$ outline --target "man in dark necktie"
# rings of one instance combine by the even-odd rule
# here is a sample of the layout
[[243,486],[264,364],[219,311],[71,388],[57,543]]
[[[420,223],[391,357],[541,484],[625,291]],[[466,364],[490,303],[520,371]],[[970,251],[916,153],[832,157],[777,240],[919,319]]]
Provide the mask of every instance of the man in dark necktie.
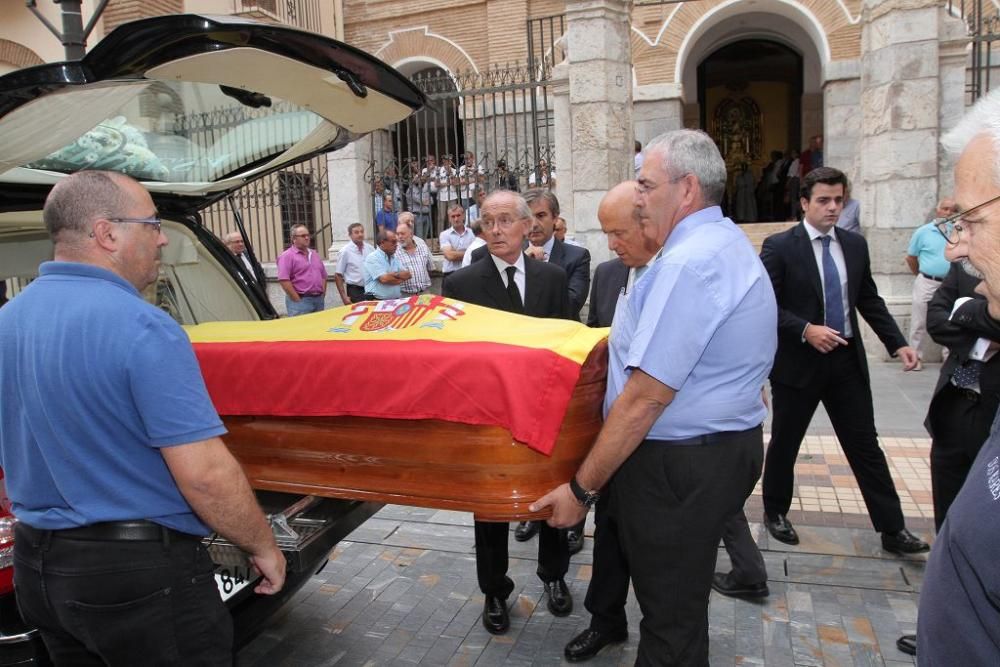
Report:
[[259,278],[257,273],[247,251],[241,233],[237,231],[233,231],[226,234],[224,241],[227,248],[230,252],[242,265],[245,269],[252,283],[257,283]]
[[775,540],[797,545],[798,535],[786,517],[793,497],[794,467],[799,448],[818,403],[822,401],[857,481],[876,531],[881,532],[883,549],[895,553],[916,553],[928,550],[929,546],[906,530],[900,502],[875,430],[870,380],[857,315],[862,315],[892,355],[900,358],[906,371],[916,367],[917,358],[879,296],[871,272],[867,244],[862,236],[834,227],[841,211],[847,179],[841,171],[823,166],[808,173],[803,180],[800,194],[805,220],[799,225],[765,240],[760,256],[770,275],[778,303],[778,347],[771,376],[773,404],[772,436],[764,464],[763,489],[765,524]]
[[[481,210],[481,226],[490,253],[445,277],[442,292],[443,296],[473,304],[531,316],[571,319],[566,272],[551,262],[528,261],[522,249],[532,218],[531,209],[519,194],[509,191],[496,191],[484,200]],[[480,588],[485,595],[483,625],[492,634],[503,634],[509,627],[508,598],[514,590],[514,582],[507,576],[509,524],[475,521],[475,534],[477,571]],[[572,612],[572,598],[564,580],[569,565],[569,554],[565,531],[543,525],[540,531],[537,574],[544,584],[550,612],[557,616],[565,616]]]

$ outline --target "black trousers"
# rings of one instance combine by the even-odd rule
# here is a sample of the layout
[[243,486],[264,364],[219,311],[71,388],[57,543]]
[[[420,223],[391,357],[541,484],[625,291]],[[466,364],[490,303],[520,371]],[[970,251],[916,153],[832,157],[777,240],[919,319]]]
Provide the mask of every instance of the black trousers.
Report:
[[18,523],[16,530],[14,577],[18,605],[25,622],[37,627],[55,665],[79,666],[188,665],[232,665],[232,617],[220,597],[213,577],[214,565],[199,538],[172,532],[170,541],[103,541],[60,538],[59,531],[40,531]]
[[[502,599],[507,599],[514,590],[514,583],[507,575],[509,565],[508,546],[509,524],[501,522],[487,522],[475,521],[475,532],[476,559],[478,580],[481,591],[485,594]],[[549,582],[563,578],[568,571],[569,553],[565,530],[554,529],[543,522],[540,527],[538,539],[538,559],[537,574],[542,581]]]
[[859,486],[875,530],[879,532],[895,532],[905,527],[900,501],[883,452],[879,446],[875,427],[871,390],[863,375],[854,349],[850,345],[841,347],[823,356],[813,382],[805,387],[795,387],[772,381],[773,414],[771,440],[766,453],[763,480],[763,501],[765,512],[771,515],[788,513],[793,495],[794,467],[799,449],[818,404],[823,403],[850,466]]
[[[762,432],[760,427],[732,435],[724,441],[702,446],[672,446],[656,441],[645,440],[620,467],[608,488],[609,502],[595,539],[595,569],[602,530],[616,532],[620,545],[620,555],[626,562],[643,616],[636,665],[708,665],[708,605],[718,546],[728,519],[741,510],[760,475],[763,453]],[[587,593],[592,603],[601,593]]]
[[[630,577],[628,562],[622,550],[616,523],[608,519],[608,492],[599,499],[595,512],[595,530],[594,534],[592,575],[585,599],[585,607],[591,615],[590,628],[605,634],[616,634],[627,631],[627,616],[625,611]],[[725,522],[722,540],[731,560],[733,576],[740,583],[750,585],[766,582],[768,578],[764,560],[750,532],[745,514],[742,509]]]
[[930,457],[931,476],[936,530],[940,530],[948,510],[960,490],[979,451],[987,438],[998,407],[998,398],[996,394],[973,395],[950,384],[945,385],[932,402],[928,417],[933,434]]
[[352,303],[357,303],[365,300],[365,291],[363,286],[348,284],[346,284],[346,291],[351,302]]

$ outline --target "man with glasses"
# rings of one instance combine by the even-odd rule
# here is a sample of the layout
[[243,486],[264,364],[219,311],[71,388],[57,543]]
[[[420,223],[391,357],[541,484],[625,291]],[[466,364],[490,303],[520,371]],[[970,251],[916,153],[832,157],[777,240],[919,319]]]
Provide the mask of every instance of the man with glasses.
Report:
[[[1000,590],[1000,569],[997,565],[1000,542],[1000,433],[994,420],[990,434],[970,467],[964,484],[949,507],[927,565],[918,614],[918,653],[921,665],[995,665],[1000,647],[1000,607],[996,604]],[[994,91],[977,102],[956,127],[943,137],[944,150],[958,158],[955,168],[955,198],[959,214],[937,225],[952,245],[948,252],[952,259],[966,259],[983,280],[974,289],[986,297],[986,315],[995,322],[1000,319],[1000,173],[997,166],[1000,133],[1000,91]],[[978,388],[984,400],[996,401],[996,379],[982,373],[989,360],[983,355],[984,366],[964,363],[960,389]],[[948,320],[961,325],[975,316],[966,310],[978,305],[966,301],[953,311]],[[987,352],[996,346],[986,343]]]
[[595,554],[605,529],[617,533],[642,613],[637,664],[707,665],[709,660],[708,610],[718,547],[727,521],[742,509],[759,476],[763,457],[762,424],[767,412],[760,393],[775,355],[777,310],[772,286],[746,235],[721,212],[720,204],[726,184],[726,166],[714,141],[702,131],[680,130],[662,135],[648,143],[634,198],[644,233],[662,247],[658,258],[631,290],[619,298],[609,341],[609,362],[604,425],[592,449],[569,483],[558,487],[529,507],[533,512],[552,507],[551,525],[565,527],[576,524],[601,497],[608,495],[608,507],[596,536]]
[[394,231],[379,231],[376,237],[376,250],[368,255],[364,261],[365,289],[365,300],[379,300],[398,299],[402,296],[401,288],[402,284],[411,279],[411,272],[402,268],[397,253],[398,240]]
[[327,273],[321,255],[310,247],[311,235],[306,225],[298,224],[290,229],[292,244],[277,259],[277,273],[278,281],[285,293],[286,310],[289,317],[321,311],[325,309],[325,296],[327,284]]
[[213,580],[214,565],[201,540],[213,530],[244,550],[263,577],[255,592],[274,595],[284,586],[285,561],[245,476],[219,436],[227,432],[212,405],[187,335],[167,314],[143,300],[141,293],[158,279],[161,249],[168,244],[149,194],[133,179],[109,172],[85,171],[61,179],[47,198],[42,216],[54,246],[54,261],[41,264],[39,277],[0,313],[0,461],[15,515],[14,578],[20,610],[30,627],[37,627],[52,660],[59,665],[138,665],[151,663],[231,665],[233,623]]
[[[522,196],[510,191],[498,191],[488,195],[483,204],[480,222],[490,252],[465,268],[459,269],[444,279],[442,296],[473,304],[536,317],[570,318],[566,273],[557,265],[528,260],[522,249],[533,215]],[[491,634],[504,634],[509,627],[508,599],[516,587],[508,575],[508,523],[475,521],[476,562],[479,585],[485,596],[482,623]],[[564,579],[569,563],[569,552],[565,532],[545,525],[540,531],[537,574],[543,583],[548,600],[548,609],[554,616],[567,616],[572,612],[573,600]],[[489,396],[480,398],[488,402]]]
[[823,166],[808,173],[801,186],[802,224],[765,239],[760,256],[771,278],[779,305],[778,349],[770,378],[773,403],[772,433],[764,467],[763,484],[764,524],[774,539],[789,544],[798,544],[799,538],[787,516],[793,497],[794,469],[798,451],[817,406],[822,401],[861,491],[875,530],[880,533],[883,550],[907,555],[929,550],[927,544],[906,530],[901,504],[875,429],[870,379],[858,319],[859,312],[893,356],[899,356],[907,372],[917,365],[916,351],[909,347],[879,294],[871,274],[867,244],[861,236],[834,227],[841,212],[847,179],[841,171]]
[[944,255],[945,239],[936,228],[936,224],[955,213],[954,201],[945,197],[937,205],[935,219],[917,228],[912,235],[905,259],[908,267],[915,277],[912,291],[911,318],[908,340],[911,346],[918,352],[918,362],[915,371],[921,371],[927,331],[927,312],[928,304],[948,272],[950,264]]
[[425,241],[414,234],[414,217],[412,213],[406,212],[399,215],[399,223],[396,230],[398,245],[395,255],[399,260],[400,267],[410,273],[410,278],[404,281],[401,285],[402,296],[410,296],[423,293],[429,289],[432,283],[430,274],[433,270],[433,261],[431,253]]

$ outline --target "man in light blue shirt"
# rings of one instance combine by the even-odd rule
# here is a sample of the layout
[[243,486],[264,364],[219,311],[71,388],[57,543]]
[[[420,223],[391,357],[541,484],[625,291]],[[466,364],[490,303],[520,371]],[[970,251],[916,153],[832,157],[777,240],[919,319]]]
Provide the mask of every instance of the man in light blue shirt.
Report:
[[397,249],[397,239],[394,231],[378,231],[376,238],[378,248],[364,259],[365,289],[365,299],[370,300],[384,300],[401,298],[401,284],[411,278],[410,272],[402,269],[395,254]]
[[944,256],[946,241],[944,237],[936,228],[936,223],[954,214],[957,210],[954,200],[945,197],[938,204],[936,210],[936,218],[916,229],[912,235],[905,260],[909,269],[915,277],[912,291],[911,316],[908,340],[911,347],[917,351],[918,363],[914,370],[921,370],[927,333],[926,321],[928,304],[950,269],[950,263]]
[[660,256],[630,293],[620,296],[609,342],[610,354],[605,423],[592,450],[569,484],[560,486],[532,505],[532,511],[552,506],[552,524],[563,528],[575,524],[601,493],[610,495],[608,530],[617,533],[630,568],[634,589],[643,613],[637,663],[708,664],[708,606],[718,546],[727,519],[741,511],[760,474],[763,458],[762,423],[767,412],[760,395],[777,347],[777,310],[771,282],[746,236],[718,208],[726,183],[725,165],[713,140],[701,131],[681,130],[662,135],[648,144],[638,182],[636,200],[644,233],[663,245]]

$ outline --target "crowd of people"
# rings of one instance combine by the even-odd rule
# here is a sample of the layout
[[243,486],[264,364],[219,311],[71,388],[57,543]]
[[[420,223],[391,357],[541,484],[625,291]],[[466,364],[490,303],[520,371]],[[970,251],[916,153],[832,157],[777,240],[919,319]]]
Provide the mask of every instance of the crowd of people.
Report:
[[[819,403],[828,412],[885,552],[924,553],[930,546],[906,528],[898,494],[876,436],[872,393],[859,314],[906,371],[917,369],[921,358],[891,317],[872,277],[868,246],[862,235],[838,226],[849,195],[847,177],[814,152],[795,189],[800,223],[765,240],[760,256],[721,208],[729,175],[715,141],[701,131],[680,130],[660,135],[644,148],[636,177],[609,190],[597,214],[615,258],[598,266],[591,281],[589,251],[558,238],[559,201],[550,189],[475,191],[459,181],[446,183],[436,209],[395,211],[394,184],[382,195],[383,216],[372,246],[358,224],[337,259],[334,282],[343,303],[418,294],[430,288],[431,254],[419,231],[440,214],[445,297],[534,317],[577,319],[589,295],[588,326],[611,326],[604,422],[591,451],[570,479],[530,505],[531,512],[552,511],[550,520],[514,531],[538,537],[538,569],[550,613],[565,617],[575,605],[564,575],[588,510],[595,508],[593,573],[584,604],[592,619],[564,648],[568,661],[583,661],[628,636],[625,602],[630,581],[641,609],[637,665],[708,665],[708,602],[712,590],[734,597],[769,596],[766,569],[742,508],[763,475],[764,525],[774,539],[794,546],[800,538],[789,517],[798,449]],[[211,528],[245,550],[263,577],[256,591],[273,595],[283,584],[285,562],[242,472],[218,436],[225,431],[209,399],[188,339],[175,322],[139,297],[159,274],[159,250],[168,243],[148,192],[126,175],[83,171],[55,185],[42,212],[56,252],[33,285],[0,311],[0,382],[6,401],[0,415],[0,459],[17,516],[14,574],[22,613],[40,632],[56,664],[90,664],[96,656],[122,664],[142,664],[152,650],[178,651],[177,661],[222,664],[231,659],[231,625],[211,578],[212,567],[200,539]],[[921,327],[949,350],[928,413],[937,540],[926,570],[916,636],[899,639],[927,665],[995,664],[1000,656],[1000,570],[993,559],[1000,548],[1000,431],[993,427],[1000,391],[996,362],[1000,334],[1000,98],[1000,91],[981,100],[943,142],[957,158],[954,199],[941,200],[938,219],[916,231],[906,257],[915,274],[914,301],[927,305]],[[475,522],[476,561],[486,630],[502,635],[510,622],[507,524]],[[277,269],[290,316],[322,309],[328,275],[306,227],[295,226]],[[165,586],[184,604],[138,629],[131,613],[109,613],[123,586],[153,607]],[[731,556],[732,571],[714,571],[720,540]],[[225,241],[241,262],[246,249],[235,233]],[[765,454],[762,423],[773,412],[771,439]],[[104,391],[101,402],[91,400],[95,372]],[[244,280],[260,280],[249,260]],[[465,211],[475,204],[479,214],[470,224]],[[80,596],[108,605],[77,605]]]

